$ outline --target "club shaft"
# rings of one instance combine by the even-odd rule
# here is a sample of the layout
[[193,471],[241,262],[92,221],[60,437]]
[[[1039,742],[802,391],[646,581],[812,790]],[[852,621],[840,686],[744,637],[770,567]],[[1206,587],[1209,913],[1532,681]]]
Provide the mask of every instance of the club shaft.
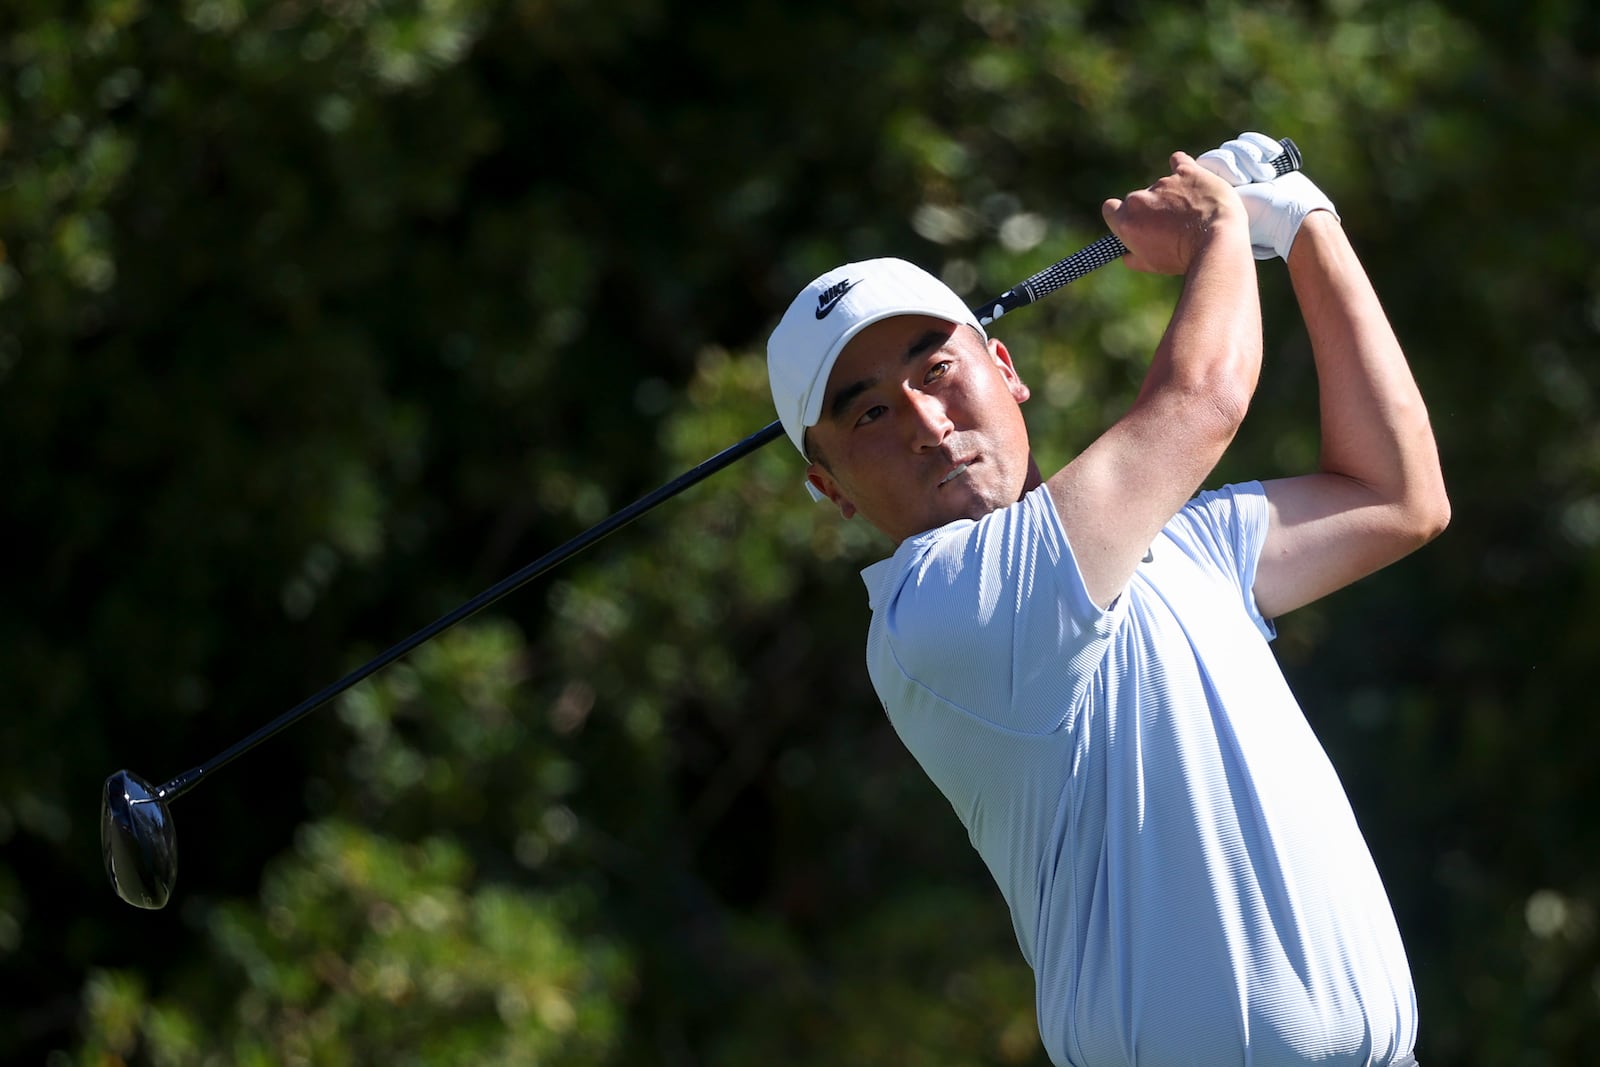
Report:
[[321,706],[453,626],[479,612],[664,502],[784,434],[781,423],[775,421],[641,498],[509,576],[311,696],[208,761],[173,778],[156,791],[156,797],[166,802],[184,794],[207,775],[292,725]]
[[[785,434],[780,421],[773,422],[617,512],[509,576],[311,696],[209,760],[173,778],[155,791],[155,798],[168,802],[187,792],[206,777],[433,638],[513,592],[667,500]],[[1128,250],[1115,235],[1107,234],[1079,251],[1044,269],[999,297],[973,307],[974,313],[985,326],[1009,311],[1033,303],[1065,285],[1123,256]],[[1284,138],[1284,153],[1273,161],[1279,175],[1301,168],[1301,153],[1291,140]]]
[[[1067,284],[1127,254],[1129,250],[1115,234],[1106,234],[1079,251],[1070,255],[1032,276],[988,303],[973,308],[981,324],[986,327],[1007,313],[1042,299]],[[1285,150],[1271,161],[1277,177],[1302,168],[1301,153],[1292,139],[1284,138],[1279,142]]]

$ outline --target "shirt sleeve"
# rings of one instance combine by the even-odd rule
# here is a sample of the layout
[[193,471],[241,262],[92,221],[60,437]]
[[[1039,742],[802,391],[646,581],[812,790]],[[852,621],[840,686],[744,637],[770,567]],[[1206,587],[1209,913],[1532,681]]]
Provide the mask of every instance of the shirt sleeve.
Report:
[[1235,589],[1246,612],[1267,640],[1275,638],[1275,629],[1271,621],[1261,615],[1253,593],[1257,569],[1268,529],[1269,513],[1264,487],[1259,481],[1227,485],[1200,493],[1175,515],[1162,534],[1191,558],[1220,572]]
[[[1062,727],[1086,689],[1125,609],[1121,600],[1102,610],[1091,599],[1047,489],[1041,485],[1016,504],[975,520],[954,523],[903,545],[893,584],[875,607],[874,639],[880,667],[891,666],[902,682],[918,686],[965,713],[1017,732],[1049,733]],[[1046,704],[1014,698],[1039,689],[1046,673],[1057,698]]]

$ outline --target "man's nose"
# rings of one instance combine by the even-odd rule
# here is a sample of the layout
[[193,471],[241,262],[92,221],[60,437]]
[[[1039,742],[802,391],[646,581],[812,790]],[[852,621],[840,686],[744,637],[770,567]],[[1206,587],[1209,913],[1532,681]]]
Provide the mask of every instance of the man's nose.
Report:
[[907,401],[910,408],[913,439],[913,447],[919,451],[938,447],[954,428],[943,403],[937,398],[927,393],[912,389],[907,391]]

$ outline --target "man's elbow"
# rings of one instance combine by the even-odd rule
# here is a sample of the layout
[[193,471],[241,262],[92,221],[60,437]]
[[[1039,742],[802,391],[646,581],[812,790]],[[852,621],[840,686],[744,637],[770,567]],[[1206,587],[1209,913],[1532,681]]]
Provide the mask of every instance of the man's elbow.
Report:
[[1436,479],[1427,488],[1414,491],[1406,501],[1403,510],[1403,521],[1404,537],[1409,543],[1409,550],[1420,548],[1440,536],[1448,526],[1451,518],[1451,507],[1447,492],[1441,479]]
[[1451,519],[1451,507],[1437,445],[1427,427],[1426,417],[1422,416],[1420,426],[1399,448],[1394,473],[1392,502],[1397,505],[1395,509],[1408,552],[1422,547],[1440,536],[1448,526]]

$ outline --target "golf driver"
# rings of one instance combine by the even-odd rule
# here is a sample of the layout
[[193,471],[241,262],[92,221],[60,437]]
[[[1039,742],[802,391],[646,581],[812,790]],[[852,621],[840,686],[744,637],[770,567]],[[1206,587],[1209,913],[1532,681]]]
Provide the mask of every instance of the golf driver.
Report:
[[[178,870],[175,831],[168,805],[214,772],[422,644],[516,590],[660,504],[784,434],[781,422],[776,420],[554,549],[339,679],[212,758],[157,787],[129,770],[120,770],[107,778],[102,796],[101,829],[103,863],[114,890],[127,903],[147,909],[162,909],[170,898]],[[975,306],[973,311],[985,326],[1011,311],[1034,302],[1127,253],[1127,249],[1115,235],[1108,234],[993,299]],[[1284,138],[1284,152],[1272,161],[1279,175],[1301,168],[1301,155],[1292,140]]]

